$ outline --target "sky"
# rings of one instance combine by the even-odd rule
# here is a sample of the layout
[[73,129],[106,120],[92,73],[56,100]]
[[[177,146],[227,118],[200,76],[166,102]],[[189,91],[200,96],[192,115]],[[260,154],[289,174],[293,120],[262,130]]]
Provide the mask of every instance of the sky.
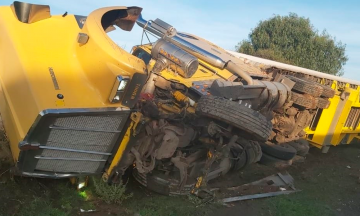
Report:
[[[205,0],[110,0],[60,0],[56,1],[46,0],[29,0],[28,3],[43,4],[50,5],[52,15],[62,14],[67,11],[68,14],[87,15],[92,11],[98,8],[109,6],[137,6],[143,8],[142,14],[144,19],[149,20],[153,20],[159,18],[172,25],[179,31],[186,32],[197,35],[210,41],[228,50],[234,50],[238,42],[248,38],[251,29],[255,28],[259,21],[267,19],[275,15],[287,15],[291,12],[297,13],[301,17],[309,18],[314,27],[320,31],[326,29],[328,33],[346,45],[346,54],[349,59],[347,63],[344,67],[344,73],[343,77],[360,81],[360,46],[360,2],[356,0],[315,0],[229,0],[225,1]],[[119,31],[110,34],[111,38],[120,46],[129,52],[133,45],[141,44],[142,29],[136,25],[131,32]],[[0,0],[1,5],[9,5],[14,1],[6,0]]]

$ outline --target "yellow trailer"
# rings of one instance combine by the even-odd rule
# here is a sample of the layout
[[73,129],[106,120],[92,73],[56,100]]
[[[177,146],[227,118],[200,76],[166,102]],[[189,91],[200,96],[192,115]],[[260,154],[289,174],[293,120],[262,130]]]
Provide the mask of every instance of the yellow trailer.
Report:
[[359,139],[360,127],[360,100],[359,96],[360,90],[360,81],[352,80],[307,69],[286,64],[238,53],[230,52],[244,61],[250,61],[259,65],[266,70],[281,70],[285,73],[291,73],[301,77],[306,77],[307,80],[311,80],[315,84],[319,84],[328,88],[332,88],[336,92],[333,97],[329,99],[330,103],[328,108],[324,109],[317,108],[311,121],[305,130],[306,132],[306,137],[312,145],[318,148],[321,148],[324,153],[328,151],[330,146],[335,146],[343,144],[350,144],[355,138]]

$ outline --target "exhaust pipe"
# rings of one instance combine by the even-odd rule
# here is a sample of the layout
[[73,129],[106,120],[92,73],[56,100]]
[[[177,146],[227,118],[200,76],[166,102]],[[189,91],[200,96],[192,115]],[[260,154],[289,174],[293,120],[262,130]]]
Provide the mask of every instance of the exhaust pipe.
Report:
[[147,21],[143,19],[141,13],[136,22],[142,28],[154,34],[159,37],[164,39],[173,44],[177,46],[191,54],[217,68],[222,69],[227,69],[232,73],[242,78],[246,81],[248,85],[254,85],[253,80],[250,75],[240,69],[237,65],[230,61],[225,61],[219,57],[202,48],[197,46],[189,41],[183,39],[177,34],[176,29],[167,23],[157,18],[155,21]]
[[230,61],[228,62],[227,63],[225,68],[232,73],[241,77],[246,81],[248,85],[254,85],[254,82],[251,76],[244,71],[240,68],[234,63]]

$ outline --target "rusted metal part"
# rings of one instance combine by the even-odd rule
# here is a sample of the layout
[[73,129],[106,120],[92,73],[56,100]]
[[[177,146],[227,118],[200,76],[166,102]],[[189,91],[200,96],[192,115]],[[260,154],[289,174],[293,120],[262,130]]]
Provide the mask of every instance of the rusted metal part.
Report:
[[182,190],[184,187],[187,181],[188,177],[188,168],[189,164],[187,163],[186,159],[181,156],[178,156],[171,158],[171,162],[173,162],[175,167],[179,169],[180,173],[180,177],[179,190]]
[[206,151],[206,149],[201,149],[193,153],[186,157],[186,163],[190,164],[189,165],[189,166],[193,166],[196,162],[197,163],[196,161],[200,159],[206,158],[207,149]]
[[273,128],[283,135],[285,136],[291,134],[295,127],[295,120],[294,116],[287,116],[279,115],[275,115],[272,121],[273,125]]
[[235,190],[240,187],[252,185],[262,185],[266,186],[267,185],[271,185],[280,187],[283,186],[287,186],[294,190],[296,190],[295,186],[294,185],[294,178],[286,171],[282,173],[278,173],[264,178],[253,182],[238,186],[227,188],[229,190]]
[[179,139],[175,132],[171,130],[164,130],[165,135],[164,136],[159,148],[155,150],[155,157],[158,161],[159,160],[166,158],[170,158],[174,154],[179,143]]
[[295,128],[294,129],[290,135],[292,137],[298,136],[300,132],[304,130],[304,129],[308,124],[309,126],[312,119],[312,116],[308,110],[304,110],[304,111],[299,112],[299,114],[297,115]]
[[181,134],[179,137],[179,142],[178,147],[185,147],[189,145],[195,138],[197,134],[195,130],[191,127],[187,127],[183,129],[186,131],[184,132],[182,136]]
[[295,108],[295,107],[291,107],[286,110],[286,114],[289,116],[294,116],[298,113],[298,109]]
[[[196,194],[200,188],[206,185],[207,181],[208,181],[217,177],[218,176],[226,174],[231,168],[231,163],[228,157],[230,154],[230,146],[231,148],[235,144],[238,139],[238,135],[233,135],[235,136],[232,136],[228,143],[224,146],[221,146],[221,140],[218,146],[217,145],[218,149],[222,147],[222,151],[214,151],[216,150],[214,148],[210,148],[208,152],[208,157],[205,163],[203,175],[201,175],[198,179],[194,189],[192,191],[193,194]],[[211,167],[215,161],[220,158],[221,160],[220,165],[217,169],[210,171]]]
[[[242,185],[228,188],[224,189],[230,194],[237,193],[242,193],[242,191],[252,191],[256,194],[248,194],[240,196],[236,196],[223,198],[219,201],[225,204],[231,202],[254,199],[269,197],[292,193],[297,191],[294,185],[294,179],[289,173],[285,172],[286,173],[279,173],[264,178],[257,181]],[[221,188],[213,188],[209,191],[216,192]]]
[[222,130],[219,125],[218,125],[211,121],[208,126],[207,129],[208,134],[211,136],[215,136],[217,134],[222,132]]
[[150,166],[146,166],[141,157],[139,152],[134,148],[131,148],[131,153],[135,156],[136,160],[135,159],[136,168],[139,173],[148,173],[154,169],[155,165],[155,159],[152,155],[151,160],[151,161],[149,165]]

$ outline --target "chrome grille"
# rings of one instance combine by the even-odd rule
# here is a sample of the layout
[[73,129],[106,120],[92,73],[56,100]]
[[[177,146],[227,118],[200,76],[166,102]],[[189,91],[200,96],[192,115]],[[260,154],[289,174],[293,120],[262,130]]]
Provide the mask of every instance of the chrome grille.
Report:
[[114,116],[75,116],[73,117],[67,117],[57,118],[54,124],[56,126],[75,129],[90,130],[103,130],[116,131],[118,128],[120,124],[122,119],[120,118],[114,118]]
[[106,152],[108,145],[110,145],[116,133],[97,132],[89,131],[81,131],[65,130],[51,129],[49,137],[46,146],[56,147],[63,148],[69,148],[79,150],[86,150],[93,151]]
[[106,116],[92,115],[83,115],[81,116],[59,117],[55,119],[51,125],[49,125],[49,131],[47,139],[45,143],[40,143],[40,147],[42,150],[40,155],[36,155],[35,158],[38,159],[35,169],[40,171],[67,172],[94,173],[101,169],[105,162],[112,153],[113,147],[122,128],[120,128],[126,120],[127,115],[125,116],[116,115]]
[[44,171],[57,172],[69,172],[88,173],[95,173],[99,168],[100,164],[99,162],[85,161],[70,161],[50,160],[42,160],[42,159],[38,161],[37,166],[40,166],[37,169]]

